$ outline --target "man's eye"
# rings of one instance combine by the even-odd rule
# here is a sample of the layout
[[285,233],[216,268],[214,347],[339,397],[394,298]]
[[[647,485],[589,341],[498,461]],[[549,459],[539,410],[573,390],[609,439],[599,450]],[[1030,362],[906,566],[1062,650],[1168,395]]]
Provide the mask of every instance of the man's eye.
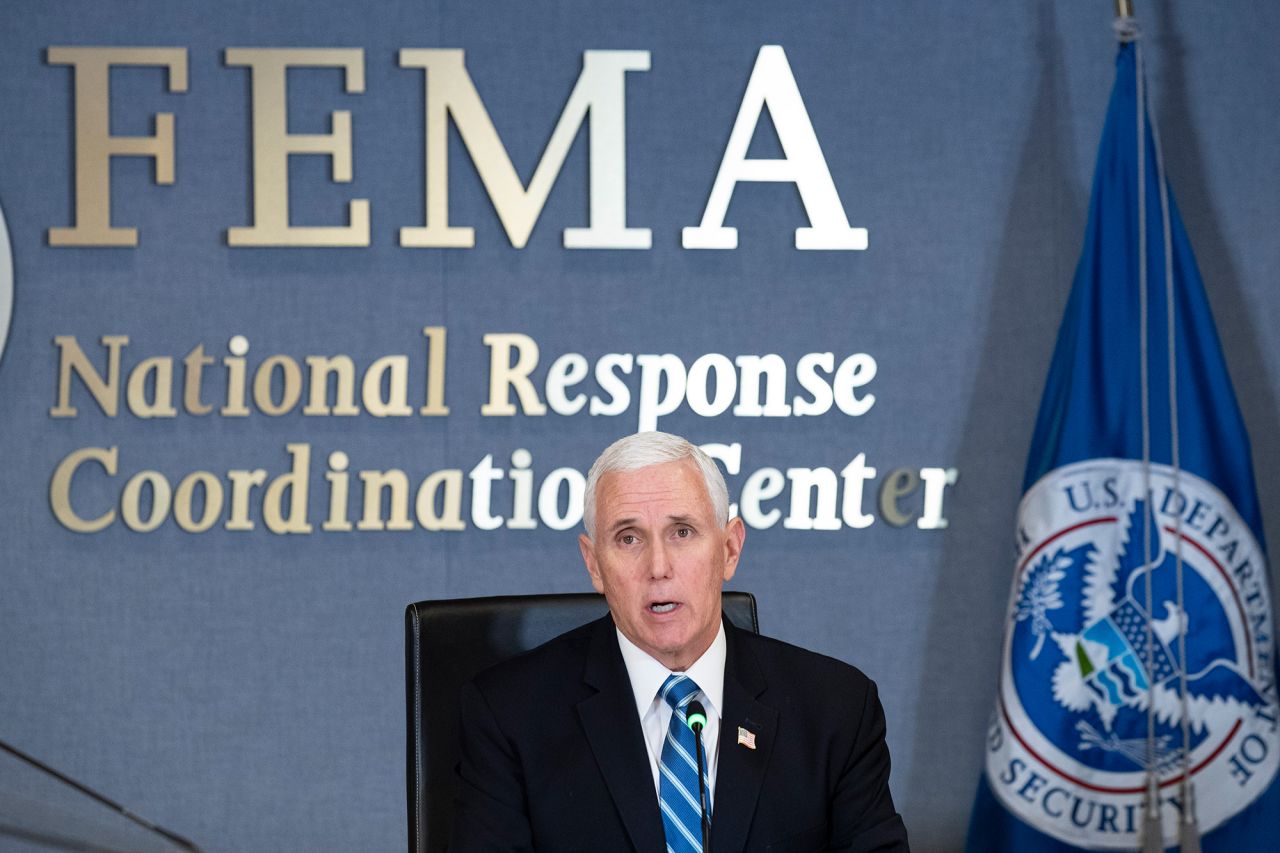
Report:
[[619,538],[619,542],[624,545],[630,545],[634,544],[638,541],[636,536],[632,534],[624,534]]
[[676,529],[676,536],[680,538],[687,538],[692,535],[693,532],[691,528],[687,527],[680,527]]

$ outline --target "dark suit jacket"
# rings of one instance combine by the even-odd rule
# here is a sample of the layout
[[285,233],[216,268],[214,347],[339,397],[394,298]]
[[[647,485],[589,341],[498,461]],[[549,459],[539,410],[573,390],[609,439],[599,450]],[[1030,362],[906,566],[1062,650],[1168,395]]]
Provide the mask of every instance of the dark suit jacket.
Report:
[[[607,616],[481,674],[462,693],[460,778],[451,851],[570,851],[660,853],[665,850],[662,821],[634,698],[611,618]],[[888,785],[890,767],[883,712],[873,683],[858,670],[839,661],[733,627],[726,621],[727,651],[719,757],[712,824],[712,853],[751,851],[907,851],[906,830],[893,805]],[[739,726],[755,734],[755,750],[737,743]]]

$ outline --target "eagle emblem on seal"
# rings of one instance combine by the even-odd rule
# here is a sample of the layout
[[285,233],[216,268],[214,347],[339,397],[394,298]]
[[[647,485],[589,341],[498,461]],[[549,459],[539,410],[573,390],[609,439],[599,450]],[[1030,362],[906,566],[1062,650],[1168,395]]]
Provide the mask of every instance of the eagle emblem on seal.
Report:
[[[1241,668],[1237,636],[1218,597],[1195,564],[1182,560],[1183,608],[1178,608],[1178,557],[1159,530],[1147,500],[1137,499],[1124,519],[1117,552],[1108,555],[1092,544],[1044,553],[1024,574],[1011,617],[1016,622],[1028,622],[1035,639],[1026,655],[1034,661],[1050,643],[1062,656],[1051,675],[1052,698],[1060,709],[1076,714],[1077,753],[1099,750],[1107,754],[1108,763],[1165,771],[1179,760],[1181,739],[1170,729],[1182,727],[1184,683],[1187,695],[1186,710],[1194,745],[1211,731],[1238,718],[1244,710],[1267,704],[1248,672]],[[1154,701],[1154,717],[1161,726],[1151,750],[1146,738],[1147,711]],[[1078,591],[1079,602],[1070,607],[1065,592],[1067,585]],[[1185,660],[1179,634],[1186,625]]]

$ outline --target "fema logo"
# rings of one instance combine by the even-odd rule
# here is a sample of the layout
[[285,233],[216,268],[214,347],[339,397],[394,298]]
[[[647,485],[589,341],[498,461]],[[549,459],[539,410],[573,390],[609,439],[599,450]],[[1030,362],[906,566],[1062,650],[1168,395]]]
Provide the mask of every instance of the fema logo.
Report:
[[2,209],[0,209],[0,360],[2,360],[8,333],[12,311],[13,293],[13,274],[12,257],[8,233]]
[[[992,789],[1007,808],[1031,826],[1065,842],[1095,849],[1134,849],[1138,846],[1147,768],[1154,768],[1159,781],[1165,844],[1175,844],[1182,799],[1185,710],[1189,763],[1201,833],[1210,831],[1245,808],[1269,786],[1280,761],[1277,696],[1272,657],[1274,638],[1265,560],[1251,532],[1222,493],[1198,476],[1152,464],[1149,495],[1144,494],[1141,462],[1130,460],[1090,460],[1054,470],[1028,491],[1019,510],[1019,558],[1006,630],[998,704],[989,735],[987,773]],[[1178,553],[1182,561],[1183,609],[1178,608]],[[1148,718],[1154,721],[1154,738],[1148,742]],[[1185,661],[1180,634],[1185,623]]]

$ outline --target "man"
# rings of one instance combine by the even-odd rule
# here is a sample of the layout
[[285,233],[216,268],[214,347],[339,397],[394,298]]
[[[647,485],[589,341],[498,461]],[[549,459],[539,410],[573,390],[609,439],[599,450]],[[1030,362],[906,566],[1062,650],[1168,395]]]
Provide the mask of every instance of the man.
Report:
[[[721,589],[737,568],[746,531],[740,518],[728,519],[728,491],[712,459],[684,439],[652,431],[623,438],[604,451],[588,473],[580,548],[593,586],[606,597],[610,614],[478,676],[462,693],[462,759],[451,851],[700,851],[703,839],[702,810],[705,795],[711,851],[907,851],[906,830],[891,801],[884,716],[872,681],[845,663],[732,627],[721,616]],[[702,704],[707,721],[700,737],[687,726],[692,701]]]

